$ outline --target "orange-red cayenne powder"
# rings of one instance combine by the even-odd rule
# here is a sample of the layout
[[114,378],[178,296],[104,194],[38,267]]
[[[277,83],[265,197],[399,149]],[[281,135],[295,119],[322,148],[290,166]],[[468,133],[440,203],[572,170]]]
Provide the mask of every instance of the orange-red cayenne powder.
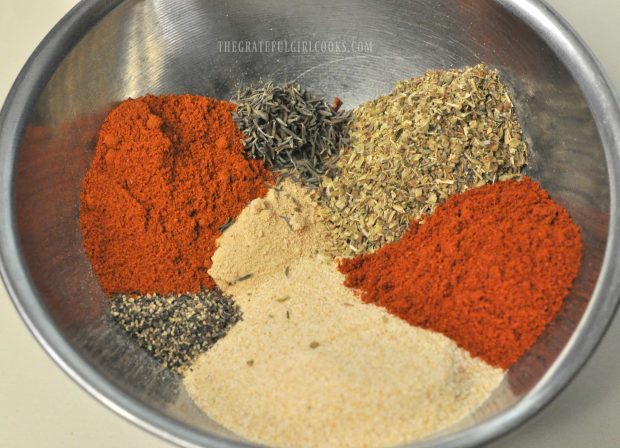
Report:
[[250,201],[265,194],[273,178],[260,162],[246,159],[243,154],[242,134],[234,125],[231,114],[236,106],[227,102],[192,95],[169,96],[149,96],[126,100],[111,111],[100,130],[94,160],[84,180],[80,208],[80,217],[84,246],[103,290],[108,293],[172,293],[197,292],[202,288],[211,288],[215,284],[208,274],[220,227],[237,216]]
[[472,354],[495,366],[506,369],[518,360],[531,346],[558,312],[579,270],[582,247],[581,232],[563,208],[552,200],[539,184],[526,177],[521,181],[506,181],[465,192],[449,199],[421,224],[413,223],[400,241],[383,247],[375,253],[341,261],[340,270],[346,274],[346,286],[361,289],[363,301],[382,306],[413,325],[443,333]]

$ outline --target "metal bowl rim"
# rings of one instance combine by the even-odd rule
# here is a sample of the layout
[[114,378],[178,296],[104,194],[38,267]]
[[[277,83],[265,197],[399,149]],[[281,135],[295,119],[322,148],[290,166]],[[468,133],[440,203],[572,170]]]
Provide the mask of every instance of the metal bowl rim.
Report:
[[[222,447],[258,446],[228,440],[202,432],[171,418],[124,393],[73,350],[49,318],[32,281],[21,253],[16,221],[13,190],[16,156],[27,118],[39,95],[60,62],[88,30],[124,0],[81,0],[49,33],[33,53],[19,74],[0,113],[0,272],[14,305],[34,337],[53,360],[81,387],[124,418],[164,439],[185,447],[217,446]],[[620,106],[610,82],[593,54],[563,18],[542,0],[495,0],[528,24],[556,53],[570,71],[582,90],[595,120],[605,152],[609,177],[611,202],[608,240],[602,267],[590,304],[571,338],[554,364],[536,386],[514,406],[473,427],[457,433],[415,444],[415,448],[447,447],[475,447],[491,441],[514,429],[536,414],[549,403],[567,386],[593,353],[610,324],[620,301],[620,264],[616,261],[620,253],[620,220],[618,205],[620,197]]]

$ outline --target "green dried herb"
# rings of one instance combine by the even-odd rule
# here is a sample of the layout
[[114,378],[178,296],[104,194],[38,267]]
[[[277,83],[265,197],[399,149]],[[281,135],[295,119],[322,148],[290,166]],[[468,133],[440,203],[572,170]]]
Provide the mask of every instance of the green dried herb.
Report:
[[241,282],[245,281],[253,277],[253,273],[249,273],[244,275],[243,275],[237,278],[236,282],[234,283]]
[[354,111],[350,124],[351,147],[343,151],[338,161],[322,178],[319,192],[324,215],[335,236],[337,254],[351,256],[374,250],[401,237],[411,221],[432,213],[437,205],[452,195],[473,187],[519,176],[527,161],[527,148],[522,139],[522,131],[506,88],[499,78],[498,72],[479,65],[458,70],[428,72],[424,76],[399,82],[393,92],[361,105]]
[[223,233],[226,229],[228,229],[233,223],[234,225],[234,220],[231,218],[230,218],[221,226],[220,226],[218,230]]
[[280,85],[269,83],[257,88],[249,88],[238,92],[234,100],[237,104],[237,109],[233,114],[233,118],[246,137],[244,143],[247,155],[265,161],[268,167],[281,172],[312,187],[317,187],[328,163],[336,157],[342,147],[348,143],[348,131],[347,124],[351,113],[338,110],[324,100],[310,94],[305,88],[295,83]]

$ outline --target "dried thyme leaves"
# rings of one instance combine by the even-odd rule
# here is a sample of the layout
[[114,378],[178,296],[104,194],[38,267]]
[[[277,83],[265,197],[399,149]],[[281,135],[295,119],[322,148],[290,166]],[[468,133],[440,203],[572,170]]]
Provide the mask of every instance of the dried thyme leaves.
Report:
[[196,294],[190,294],[161,296],[156,294],[136,297],[117,295],[111,299],[111,315],[115,322],[131,337],[138,341],[139,345],[167,367],[180,372],[194,360],[196,356],[207,350],[228,332],[231,327],[241,319],[241,313],[234,301],[216,290],[206,290]]
[[270,83],[255,89],[249,88],[238,92],[236,97],[237,109],[232,115],[236,123],[246,136],[244,143],[247,154],[252,157],[263,160],[269,168],[288,174],[310,187],[317,187],[329,161],[336,157],[342,147],[348,143],[348,121],[351,113],[339,111],[340,104],[329,105],[325,100],[312,95],[303,87],[295,83],[280,85]]
[[324,215],[335,233],[339,254],[349,256],[370,251],[400,238],[412,219],[432,213],[436,205],[451,195],[473,187],[520,176],[521,171],[527,162],[527,148],[522,139],[522,131],[506,88],[499,78],[497,71],[479,65],[459,70],[431,71],[420,77],[399,82],[392,93],[363,104],[354,111],[350,124],[351,145],[321,180],[320,191]]

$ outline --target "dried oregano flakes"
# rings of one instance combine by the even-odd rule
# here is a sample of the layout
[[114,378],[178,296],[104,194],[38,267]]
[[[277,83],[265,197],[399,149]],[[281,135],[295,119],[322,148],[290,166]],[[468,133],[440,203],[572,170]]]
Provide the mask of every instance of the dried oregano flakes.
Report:
[[478,186],[520,176],[527,161],[527,147],[522,138],[522,131],[506,88],[497,71],[479,66],[445,71],[431,71],[422,76],[399,82],[391,93],[363,104],[354,111],[349,126],[350,146],[342,152],[337,162],[322,176],[319,189],[323,213],[334,233],[338,254],[346,256],[367,252],[400,238],[412,219],[432,213],[436,206],[453,194]]

